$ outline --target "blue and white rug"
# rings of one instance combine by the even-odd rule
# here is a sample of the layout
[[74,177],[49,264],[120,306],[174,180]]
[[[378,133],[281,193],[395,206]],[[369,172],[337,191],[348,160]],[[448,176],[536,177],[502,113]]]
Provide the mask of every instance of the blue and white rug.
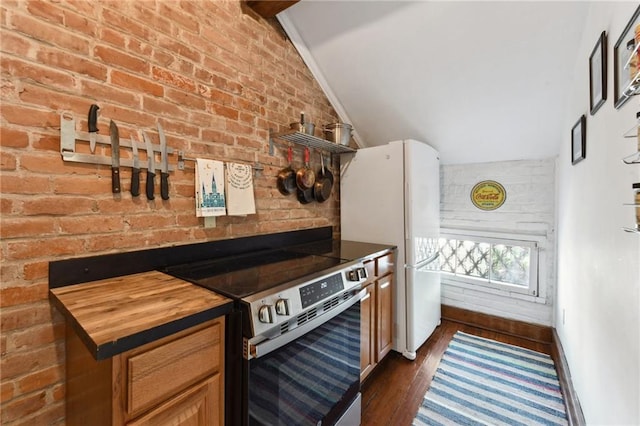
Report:
[[567,425],[567,418],[554,363],[548,355],[457,331],[445,352],[412,425]]

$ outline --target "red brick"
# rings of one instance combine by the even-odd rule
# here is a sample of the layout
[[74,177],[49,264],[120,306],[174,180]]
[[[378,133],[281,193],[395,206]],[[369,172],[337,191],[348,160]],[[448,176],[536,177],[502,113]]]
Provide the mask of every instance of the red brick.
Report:
[[13,398],[16,392],[15,391],[15,386],[13,382],[2,380],[2,382],[0,385],[0,402],[4,403],[4,402],[9,400]]
[[[38,198],[25,200],[23,206],[23,212],[27,215],[64,215],[84,213],[84,214],[91,213],[96,211],[96,205],[94,200],[90,198],[70,197],[60,198],[62,197],[40,197]],[[110,181],[109,186],[110,189]]]
[[[80,83],[80,87],[79,91],[92,99],[95,99],[101,108],[102,110],[104,106],[99,104],[103,103],[99,100],[107,99],[115,103],[125,105],[133,105],[137,102],[138,96],[130,91],[126,90],[99,82],[83,80]],[[99,117],[107,117],[103,111],[100,111]],[[86,111],[88,111],[88,107],[87,105]]]
[[60,115],[52,111],[45,111],[20,105],[10,105],[4,104],[1,113],[2,117],[9,123],[27,127],[46,128],[60,125]]
[[16,398],[4,404],[0,419],[2,424],[7,424],[25,417],[36,412],[46,406],[46,393],[42,391],[35,393],[22,397]]
[[196,92],[196,86],[193,80],[184,77],[172,71],[154,66],[151,70],[151,74],[155,80],[165,84],[179,88],[189,92]]
[[[101,18],[102,22],[108,22],[110,27],[114,27],[123,30],[125,34],[133,34],[145,40],[151,39],[151,29],[154,28],[148,16],[144,22],[150,27],[147,27],[123,14],[123,12],[119,7],[119,2],[111,2],[109,6],[118,8],[114,10],[102,8],[102,14]],[[167,24],[166,20],[164,23]]]
[[92,234],[112,232],[125,232],[125,224],[122,217],[118,216],[114,216],[94,215],[95,216],[75,217],[61,217],[58,221],[60,230],[60,234],[70,234],[75,235]]
[[21,155],[20,162],[20,169],[24,171],[29,171],[35,173],[40,173],[52,175],[59,174],[95,174],[96,166],[82,163],[67,162],[63,161],[59,153],[45,153],[47,154],[37,153],[33,154],[26,152]]
[[200,31],[200,25],[196,16],[190,15],[173,6],[180,6],[180,3],[176,2],[160,2],[158,6],[160,15],[163,16],[171,17],[172,22],[196,34]]
[[37,237],[48,235],[52,235],[56,233],[56,229],[54,227],[54,221],[50,218],[42,218],[34,217],[28,218],[22,217],[12,218],[2,217],[2,226],[0,230],[0,234],[3,240],[12,238]]
[[74,237],[62,238],[41,239],[24,242],[8,242],[7,247],[9,258],[13,260],[28,259],[33,259],[51,256],[68,256],[84,254],[84,242]]
[[183,43],[179,42],[174,38],[164,37],[160,36],[162,37],[158,37],[158,42],[160,46],[165,48],[173,53],[184,57],[196,63],[200,63],[202,54],[196,50],[191,48]]
[[126,49],[128,43],[128,39],[125,36],[122,31],[118,31],[110,28],[102,27],[99,33],[99,40],[103,41],[111,45],[124,49]]
[[4,287],[0,289],[0,307],[4,308],[6,307],[25,304],[41,300],[46,299],[48,294],[48,283],[40,283],[38,284],[33,284],[26,286]]
[[145,74],[149,73],[149,66],[146,60],[124,53],[120,49],[116,49],[103,45],[96,45],[93,50],[93,57],[102,60],[102,62],[111,66],[119,66],[138,73]]
[[148,113],[161,115],[161,114],[170,116],[175,119],[187,120],[189,116],[188,112],[175,103],[172,103],[163,98],[156,98],[145,96],[143,98],[143,110]]
[[61,55],[60,52],[52,48],[44,47],[37,52],[37,59],[39,63],[60,69],[71,71],[88,76],[101,81],[106,81],[107,75],[107,67],[103,64],[92,61],[82,56],[77,56],[69,54]]
[[179,90],[171,89],[166,89],[166,99],[170,100],[181,106],[182,108],[187,107],[200,110],[204,110],[206,106],[205,100],[200,96],[195,94]]
[[233,120],[237,120],[239,115],[239,111],[236,109],[228,107],[222,106],[224,105],[213,104],[212,107],[212,112],[220,116]]
[[29,138],[27,133],[19,129],[15,129],[7,128],[3,126],[0,130],[0,146],[7,148],[7,147],[18,148],[24,148],[28,146],[29,142]]
[[6,171],[10,171],[15,170],[17,165],[16,158],[14,154],[6,151],[0,151],[0,170]]
[[130,89],[134,89],[138,91],[160,97],[164,95],[164,90],[162,86],[158,84],[148,80],[126,73],[116,70],[112,70],[110,77],[111,83]]
[[29,263],[24,265],[24,272],[23,270],[24,279],[29,281],[39,279],[44,279],[48,277],[48,272],[49,262],[45,261],[43,262],[37,262]]
[[89,51],[89,40],[85,38],[79,37],[59,26],[52,25],[31,17],[23,15],[15,14],[12,18],[12,23],[16,31],[23,33],[43,42],[47,44],[52,44],[78,53],[87,54]]
[[31,57],[33,55],[29,56],[32,50],[35,50],[36,43],[30,39],[20,34],[11,33],[7,31],[3,31],[2,37],[0,37],[0,45],[4,54],[9,54],[13,53],[24,58]]
[[31,15],[36,16],[45,20],[51,22],[55,24],[63,24],[63,11],[56,5],[49,2],[45,2],[40,0],[31,0],[26,2],[27,10]]
[[[96,24],[94,20],[88,19],[87,15],[94,15],[95,12],[91,13],[84,10],[80,13],[76,13],[72,11],[68,10],[64,10],[63,15],[64,13],[65,26],[72,29],[76,30],[91,37],[91,38],[95,38],[98,32]],[[95,10],[99,8],[93,8]]]
[[35,176],[29,175],[25,176],[21,175],[14,175],[4,174],[0,183],[3,194],[40,194],[48,192],[50,188],[49,178],[41,176]]
[[1,312],[1,330],[3,334],[9,331],[23,329],[37,325],[53,323],[53,310],[48,301],[43,301],[33,304],[8,308],[3,308]]

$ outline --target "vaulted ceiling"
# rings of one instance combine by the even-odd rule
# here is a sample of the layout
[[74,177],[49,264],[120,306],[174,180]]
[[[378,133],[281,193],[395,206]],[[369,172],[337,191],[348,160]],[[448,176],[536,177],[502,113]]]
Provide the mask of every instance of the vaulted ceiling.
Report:
[[303,0],[279,13],[278,19],[343,120],[354,125],[356,141],[362,146],[380,145],[392,140],[411,138],[427,142],[439,150],[442,163],[463,163],[556,157],[568,131],[562,125],[576,60],[587,61],[576,54],[588,10],[588,2],[534,1],[333,1]]

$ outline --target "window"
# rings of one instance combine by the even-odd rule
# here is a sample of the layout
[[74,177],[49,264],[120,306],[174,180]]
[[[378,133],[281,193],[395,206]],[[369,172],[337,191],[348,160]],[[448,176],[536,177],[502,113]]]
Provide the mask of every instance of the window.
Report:
[[445,279],[447,274],[453,279],[475,284],[498,288],[512,292],[526,293],[534,296],[538,296],[538,245],[537,241],[488,237],[476,235],[459,235],[443,233],[439,241],[441,271]]

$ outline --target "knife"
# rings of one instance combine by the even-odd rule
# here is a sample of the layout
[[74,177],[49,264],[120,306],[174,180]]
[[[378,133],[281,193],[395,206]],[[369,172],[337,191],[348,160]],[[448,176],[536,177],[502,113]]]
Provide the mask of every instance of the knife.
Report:
[[169,174],[168,171],[168,160],[166,140],[161,124],[158,121],[157,126],[160,140],[161,152],[161,190],[160,188],[162,200],[169,200],[168,181]]
[[146,182],[146,195],[148,200],[154,200],[154,190],[155,182],[154,184],[155,172],[155,164],[154,153],[151,141],[146,133],[147,132],[143,132],[143,138],[145,143],[147,154],[148,162],[148,166]]
[[91,104],[88,115],[88,129],[89,135],[90,149],[91,153],[94,153],[96,144],[96,137],[97,139],[96,133],[98,132],[97,123],[97,117],[99,106],[95,104]]
[[131,192],[132,196],[136,197],[140,195],[139,186],[139,177],[140,173],[139,158],[137,143],[132,134],[130,138],[133,154],[133,162],[131,182]]
[[112,160],[112,193],[121,193],[120,185],[119,164],[120,166],[119,149],[119,132],[117,126],[112,119],[110,122],[110,134],[111,144],[112,154],[111,152]]

